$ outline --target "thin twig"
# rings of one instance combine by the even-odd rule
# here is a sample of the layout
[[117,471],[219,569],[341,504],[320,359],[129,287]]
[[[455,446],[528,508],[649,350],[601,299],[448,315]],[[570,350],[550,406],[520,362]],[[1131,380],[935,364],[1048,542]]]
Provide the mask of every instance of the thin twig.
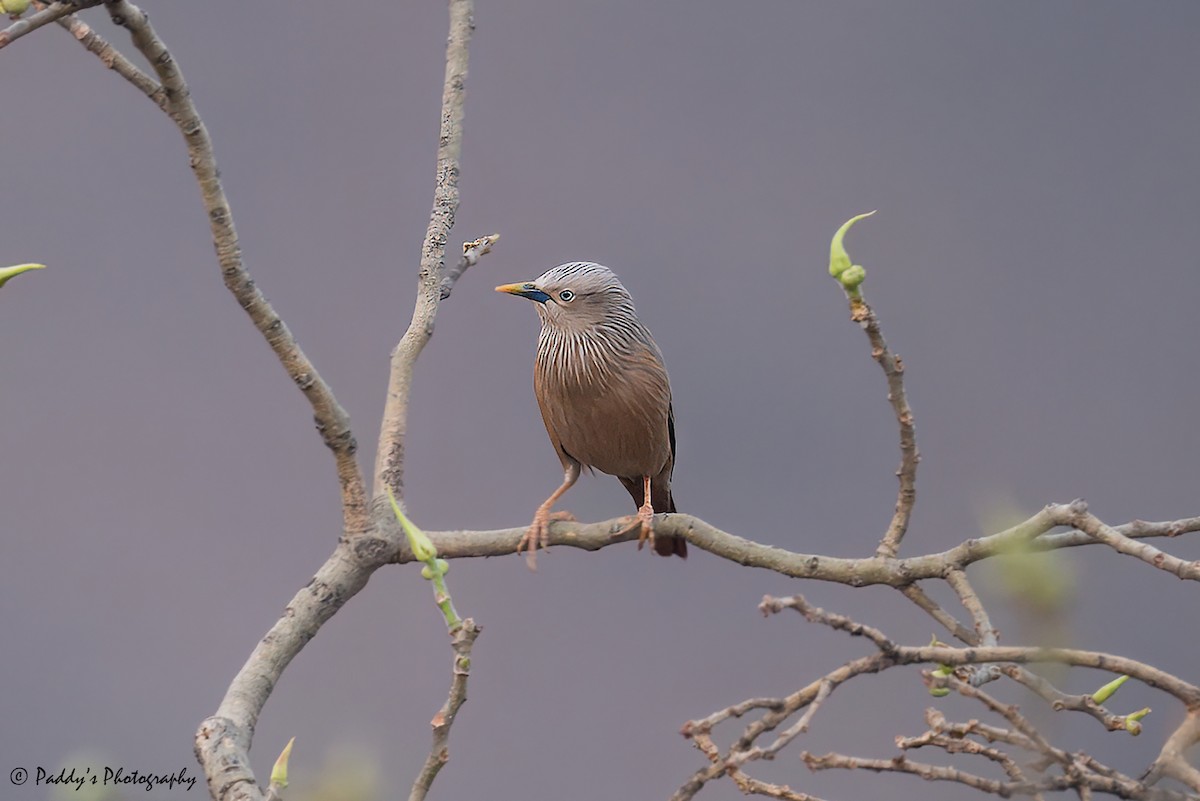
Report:
[[713,727],[727,719],[734,718],[740,718],[749,712],[758,709],[767,709],[777,711],[783,708],[784,700],[777,698],[751,698],[718,711],[702,719],[686,723],[680,731],[683,736],[689,738],[698,732],[710,732]]
[[[1009,665],[1002,668],[1003,673],[1029,689],[1051,705],[1055,711],[1067,710],[1083,712],[1096,719],[1110,731],[1129,730],[1126,716],[1114,715],[1087,695],[1076,695],[1064,693],[1043,677],[1017,665]],[[1135,722],[1133,733],[1140,733],[1141,726]]]
[[[964,607],[971,616],[975,629],[975,642],[985,646],[995,646],[998,642],[997,630],[992,626],[988,613],[968,580],[964,571],[960,569],[951,569],[946,572],[945,579],[958,596]],[[1001,674],[997,666],[989,665],[970,669],[968,680],[977,687],[999,678]]]
[[471,650],[480,630],[471,618],[466,618],[452,633],[452,646],[454,651],[453,676],[450,690],[446,701],[431,721],[433,732],[433,741],[431,749],[410,791],[409,801],[423,801],[437,775],[449,759],[448,747],[450,731],[459,709],[466,700],[468,679],[471,666]]
[[454,286],[463,273],[470,267],[474,266],[483,255],[487,254],[499,239],[499,234],[492,234],[464,244],[462,256],[454,266],[445,270],[440,286],[440,300],[445,300],[450,297]]
[[758,795],[790,801],[823,801],[811,795],[794,791],[789,786],[769,783],[751,777],[740,769],[734,768],[729,771],[730,776],[744,794],[751,795]]
[[812,719],[823,703],[831,695],[833,688],[832,682],[822,679],[819,684],[819,688],[817,694],[798,721],[782,733],[766,748],[761,749],[762,756],[766,758],[772,758],[798,735],[807,732]]
[[[754,746],[754,741],[763,734],[774,730],[798,711],[815,702],[818,697],[826,696],[840,685],[860,675],[879,672],[893,665],[890,659],[881,652],[846,663],[783,699],[781,704],[773,707],[759,719],[750,723],[736,741],[732,744],[726,757],[721,757],[709,735],[710,730],[694,722],[683,728],[683,734],[705,752],[713,764],[697,771],[682,784],[671,797],[671,801],[685,801],[692,798],[710,781],[724,774],[728,767],[737,768],[745,762],[762,758],[766,751]],[[719,713],[704,720],[718,717]],[[721,716],[721,721],[729,716]]]
[[952,615],[944,610],[935,602],[916,584],[912,584],[899,588],[900,592],[920,608],[925,611],[936,621],[942,625],[954,636],[962,642],[972,645],[978,644],[977,634],[973,630],[966,627]]
[[[1112,528],[1118,533],[1127,538],[1136,540],[1154,538],[1173,538],[1188,533],[1200,532],[1200,517],[1193,517],[1172,521],[1151,522],[1136,520]],[[1069,531],[1043,535],[1030,543],[1030,550],[1055,550],[1061,548],[1100,543],[1097,539],[1082,531],[1073,530]]]
[[1093,538],[1108,545],[1120,553],[1134,557],[1161,570],[1171,573],[1181,579],[1200,581],[1200,561],[1187,561],[1171,555],[1147,543],[1136,542],[1117,529],[1109,526],[1087,511],[1086,505],[1071,504],[1070,514],[1065,517],[1064,525],[1073,526]]
[[787,608],[794,609],[811,622],[819,623],[854,636],[862,636],[872,641],[882,653],[891,654],[896,650],[897,644],[888,638],[882,631],[858,622],[844,615],[828,612],[822,608],[813,606],[800,594],[784,598],[777,598],[765,595],[758,607],[764,616],[774,615]]
[[162,85],[144,72],[102,37],[86,23],[73,14],[57,20],[57,24],[69,31],[88,51],[96,55],[104,65],[116,72],[144,94],[162,110],[167,111],[167,97]]
[[814,771],[830,769],[863,769],[878,772],[910,773],[929,781],[944,781],[955,782],[980,791],[1006,797],[1020,793],[1028,794],[1043,788],[1040,784],[1006,782],[990,779],[953,768],[908,760],[901,755],[892,759],[870,759],[831,753],[820,756],[805,752],[801,756],[808,768]]
[[[939,733],[931,730],[920,736],[908,738],[897,737],[897,746],[902,750],[918,749],[924,747],[933,747],[940,748],[948,754],[967,754],[981,756],[999,764],[1011,781],[1027,784],[1028,779],[1015,760],[1007,753],[997,748],[988,746],[971,739]],[[1031,797],[1036,801],[1044,801],[1042,794],[1034,792]]]
[[904,365],[899,356],[890,352],[881,331],[878,319],[874,311],[859,292],[848,293],[852,321],[860,325],[868,337],[872,350],[871,354],[883,370],[888,384],[888,397],[899,427],[901,461],[896,473],[899,480],[899,488],[894,513],[887,530],[875,551],[879,558],[895,558],[902,539],[907,531],[916,497],[915,477],[920,458],[916,442],[913,413],[909,405],[903,383]]
[[998,641],[996,629],[992,626],[989,616],[981,601],[961,569],[950,569],[946,575],[946,581],[957,594],[964,607],[972,617],[976,635],[975,639],[980,645],[989,646],[996,645]]
[[[1200,708],[1200,688],[1160,669],[1127,657],[1081,649],[1001,646],[959,648],[937,645],[918,647],[899,645],[878,630],[840,614],[828,612],[812,605],[800,594],[784,599],[765,599],[759,608],[769,612],[790,607],[801,613],[806,619],[855,636],[865,636],[873,642],[882,654],[890,658],[896,665],[925,663],[964,666],[991,662],[1034,663],[1057,663],[1080,667],[1089,667],[1117,674],[1126,674],[1174,696],[1188,708]],[[983,692],[971,687],[974,693]]]
[[445,250],[459,205],[458,185],[469,43],[474,27],[472,0],[450,0],[450,32],[447,46],[434,200],[421,255],[417,298],[410,325],[391,355],[389,380],[375,463],[373,495],[380,498],[389,487],[397,498],[403,498],[403,477],[408,407],[413,371],[417,359],[433,333],[435,318],[444,291],[448,297],[450,287],[443,287]]
[[925,719],[932,732],[948,735],[955,738],[964,738],[970,736],[980,736],[989,743],[999,742],[1015,746],[1031,753],[1041,753],[1037,743],[1019,732],[984,723],[978,720],[971,720],[965,723],[949,722],[938,709],[931,707],[926,710]]
[[1052,746],[1029,720],[1020,711],[1016,705],[1004,704],[983,690],[976,687],[969,683],[947,677],[946,684],[963,696],[980,701],[992,712],[1001,716],[1011,725],[1013,729],[1026,737],[1047,758],[1065,764],[1070,763],[1070,757]]

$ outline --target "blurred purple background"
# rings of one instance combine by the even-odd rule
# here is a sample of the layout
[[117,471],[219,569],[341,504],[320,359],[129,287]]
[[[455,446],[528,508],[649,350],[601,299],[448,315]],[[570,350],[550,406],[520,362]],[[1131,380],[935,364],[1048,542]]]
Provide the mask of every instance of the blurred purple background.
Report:
[[[479,2],[468,86],[460,216],[450,246],[498,230],[499,246],[459,283],[417,368],[406,476],[409,513],[427,529],[522,526],[561,477],[531,394],[534,310],[491,291],[570,259],[598,260],[620,273],[667,357],[680,435],[675,487],[680,508],[735,533],[798,551],[868,555],[892,514],[898,448],[883,379],[826,268],[829,237],[849,215],[878,208],[848,239],[890,343],[905,359],[923,461],[907,555],[943,549],[995,525],[997,508],[1023,513],[1083,495],[1109,523],[1199,514],[1196,313],[1200,284],[1197,3],[577,2]],[[257,641],[333,548],[341,523],[332,460],[312,428],[310,410],[222,284],[180,135],[161,113],[55,26],[5,48],[0,262],[50,265],[0,290],[0,772],[68,763],[82,752],[127,769],[196,772],[191,737]],[[389,357],[411,314],[419,252],[430,206],[447,20],[444,4],[147,3],[146,7],[184,70],[214,141],[249,268],[352,415],[365,467],[372,461]],[[519,558],[455,563],[449,581],[460,610],[482,622],[470,692],[432,798],[666,798],[705,759],[676,733],[682,723],[752,695],[787,694],[866,648],[792,615],[764,621],[755,608],[763,593],[797,593],[923,645],[935,625],[889,590],[805,584],[731,565],[697,550],[687,562],[654,558],[627,545],[592,554],[553,550],[532,575]],[[252,754],[261,779],[290,735],[297,790],[345,752],[369,761],[382,798],[404,795],[429,747],[429,720],[448,687],[450,651],[427,584],[411,565],[383,570],[294,661],[266,706]],[[1197,682],[1196,588],[1098,547],[1064,553],[1060,570],[1076,577],[1060,636],[1070,644],[1136,656]],[[969,791],[904,777],[807,772],[800,749],[891,757],[895,734],[919,734],[928,697],[915,671],[894,671],[837,692],[791,749],[755,773],[826,798],[962,799]],[[1181,715],[1162,694],[1127,685],[1113,708],[1155,707],[1141,738],[1103,733],[1092,719],[1060,713],[1051,734],[1138,774]],[[583,478],[562,504],[587,521],[631,513],[630,500],[612,477]],[[1006,643],[1021,629],[1015,606],[981,576]],[[982,709],[950,698],[936,703],[958,720],[983,715]],[[1086,693],[1107,679],[1076,670],[1063,687]],[[127,791],[126,798],[204,798],[195,791]],[[1174,554],[1200,559],[1196,538],[1164,543]],[[701,798],[740,799],[732,782],[717,782]],[[50,797],[31,784],[1,794],[22,801]],[[102,12],[84,16],[130,53]]]

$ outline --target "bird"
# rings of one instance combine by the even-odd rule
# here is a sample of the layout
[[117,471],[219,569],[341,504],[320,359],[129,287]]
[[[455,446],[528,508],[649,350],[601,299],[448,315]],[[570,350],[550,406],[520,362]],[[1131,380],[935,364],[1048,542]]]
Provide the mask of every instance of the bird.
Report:
[[638,549],[648,540],[656,554],[687,558],[686,540],[678,535],[654,537],[653,516],[656,512],[677,512],[671,486],[676,450],[676,440],[670,382],[659,347],[637,314],[630,294],[610,268],[593,262],[570,262],[553,267],[535,280],[498,286],[496,291],[533,300],[541,325],[534,368],[534,390],[544,424],[565,473],[561,484],[539,507],[516,552],[526,549],[530,568],[536,570],[536,550],[548,546],[550,520],[571,516],[550,511],[555,503],[578,479],[583,468],[616,476],[638,506],[637,517],[621,534],[639,526]]

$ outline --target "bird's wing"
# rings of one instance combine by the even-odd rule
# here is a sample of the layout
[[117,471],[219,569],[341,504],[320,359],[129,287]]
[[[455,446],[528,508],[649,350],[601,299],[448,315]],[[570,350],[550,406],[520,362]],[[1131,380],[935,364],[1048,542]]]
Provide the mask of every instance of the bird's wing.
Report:
[[673,410],[673,403],[668,403],[668,416],[667,420],[672,464],[674,462],[676,453],[676,437]]

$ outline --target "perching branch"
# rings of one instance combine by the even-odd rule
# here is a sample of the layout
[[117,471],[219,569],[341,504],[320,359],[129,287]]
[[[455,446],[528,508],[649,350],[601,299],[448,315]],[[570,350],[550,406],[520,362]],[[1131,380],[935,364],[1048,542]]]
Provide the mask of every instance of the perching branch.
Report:
[[[948,550],[899,559],[833,557],[794,552],[746,539],[719,529],[694,516],[683,514],[656,515],[654,531],[686,538],[691,545],[738,564],[765,569],[796,578],[814,579],[853,586],[886,585],[901,588],[922,580],[940,579],[947,570],[964,567],[1009,552],[1016,543],[1029,542],[1034,551],[1098,543],[1093,539],[1074,531],[1048,535],[1055,527],[1055,509],[1069,504],[1050,505],[1018,526],[981,538],[968,540]],[[525,527],[483,531],[469,530],[428,532],[444,559],[500,556],[515,553]],[[550,545],[560,545],[591,551],[636,539],[636,533],[621,532],[628,527],[628,517],[592,523],[557,521],[550,524]],[[1115,527],[1119,532],[1140,525],[1140,537],[1165,536],[1200,531],[1200,517],[1153,524],[1131,524]],[[387,538],[397,545],[388,558],[398,563],[412,560],[396,531]]]

